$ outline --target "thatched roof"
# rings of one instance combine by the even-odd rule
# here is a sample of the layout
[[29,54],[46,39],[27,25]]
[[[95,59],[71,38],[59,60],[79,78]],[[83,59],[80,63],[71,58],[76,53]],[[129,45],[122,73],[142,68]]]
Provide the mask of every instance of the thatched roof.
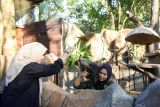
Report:
[[139,27],[130,31],[125,39],[127,39],[125,40],[135,44],[149,44],[157,42],[160,42],[160,37],[153,29],[145,27]]

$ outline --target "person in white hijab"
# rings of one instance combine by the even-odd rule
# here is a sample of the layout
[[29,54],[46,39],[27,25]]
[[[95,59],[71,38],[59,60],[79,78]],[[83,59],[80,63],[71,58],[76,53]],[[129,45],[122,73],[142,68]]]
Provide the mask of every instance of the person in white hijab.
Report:
[[39,97],[41,89],[39,79],[40,81],[40,77],[43,77],[50,76],[59,72],[60,72],[63,67],[63,63],[66,59],[67,57],[67,53],[65,53],[59,58],[53,54],[52,55],[53,63],[49,64],[40,64],[41,59],[43,59],[43,55],[46,53],[47,49],[46,47],[41,44],[37,42],[33,42],[28,44],[27,44],[20,48],[16,55],[14,57],[12,61],[6,74],[5,83],[5,87],[2,95],[0,107],[39,107],[40,105],[40,97]]

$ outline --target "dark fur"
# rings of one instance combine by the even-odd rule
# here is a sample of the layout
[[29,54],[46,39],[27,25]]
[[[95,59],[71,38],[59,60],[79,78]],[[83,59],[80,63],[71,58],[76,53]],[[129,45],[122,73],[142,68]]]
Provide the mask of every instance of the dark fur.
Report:
[[[100,67],[97,63],[93,62],[90,61],[84,58],[80,58],[79,61],[81,73],[82,71],[83,73],[84,69],[88,69],[87,70],[89,74],[87,78],[88,79],[94,82],[95,84],[98,80],[98,75]],[[116,81],[115,77],[112,73],[111,76],[107,79],[110,79],[108,81],[108,85],[112,84],[110,83],[115,83]]]
[[79,61],[81,73],[82,71],[83,73],[84,69],[87,69],[87,71],[89,74],[87,78],[88,79],[94,82],[96,82],[98,77],[98,73],[99,67],[96,63],[90,61],[84,58],[80,58]]

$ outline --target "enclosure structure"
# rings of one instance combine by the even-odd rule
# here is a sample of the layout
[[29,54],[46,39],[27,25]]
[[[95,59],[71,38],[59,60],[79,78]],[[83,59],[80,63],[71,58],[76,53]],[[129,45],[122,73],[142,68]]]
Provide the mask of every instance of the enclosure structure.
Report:
[[128,67],[138,71],[146,76],[148,78],[145,78],[145,86],[146,86],[150,83],[154,81],[156,79],[160,77],[160,61],[159,63],[160,55],[160,50],[159,52],[160,47],[157,47],[157,48],[153,50],[152,48],[149,48],[150,44],[156,43],[160,42],[160,38],[159,36],[153,29],[145,27],[138,27],[134,29],[130,32],[129,31],[127,38],[126,36],[126,40],[133,43],[134,44],[141,44],[146,46],[146,51],[143,57],[145,58],[145,62],[137,63],[130,63],[127,65]]

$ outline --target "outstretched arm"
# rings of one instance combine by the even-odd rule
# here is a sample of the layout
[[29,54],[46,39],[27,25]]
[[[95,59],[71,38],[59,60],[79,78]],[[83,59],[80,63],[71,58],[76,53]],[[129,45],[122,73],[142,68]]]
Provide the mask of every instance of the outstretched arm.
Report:
[[57,72],[61,72],[60,71],[63,67],[63,63],[62,59],[58,58],[60,59],[56,60],[54,64],[50,64],[44,65],[46,64],[41,64],[34,62],[31,63],[26,66],[27,72],[26,71],[27,75],[28,75],[33,78],[37,78],[42,77],[49,76],[59,73]]
[[[51,61],[48,61],[44,63],[42,63],[43,61],[41,62],[40,60],[40,63],[34,62],[31,63],[27,65],[26,70],[27,68],[27,72],[26,72],[29,76],[33,78],[37,78],[41,77],[50,76],[56,74],[61,71],[61,70],[63,67],[64,62],[65,62],[68,57],[68,52],[67,54],[66,52],[62,54],[59,58],[53,54],[48,55],[49,60],[52,60],[51,63],[47,63]],[[70,52],[75,50],[72,48],[68,48],[69,53]]]

